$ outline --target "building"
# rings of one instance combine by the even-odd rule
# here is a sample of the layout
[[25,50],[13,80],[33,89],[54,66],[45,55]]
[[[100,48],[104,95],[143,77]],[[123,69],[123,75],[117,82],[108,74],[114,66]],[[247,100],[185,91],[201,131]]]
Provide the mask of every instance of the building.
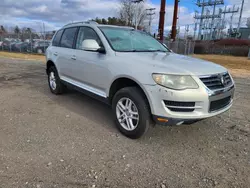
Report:
[[240,34],[240,39],[250,40],[250,28],[240,28],[239,32]]

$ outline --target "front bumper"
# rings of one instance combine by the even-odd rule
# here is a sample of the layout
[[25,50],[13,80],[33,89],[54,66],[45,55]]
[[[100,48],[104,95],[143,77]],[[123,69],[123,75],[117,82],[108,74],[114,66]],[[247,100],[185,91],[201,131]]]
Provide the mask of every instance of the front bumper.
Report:
[[[173,125],[180,124],[184,122],[194,121],[203,119],[218,115],[230,109],[233,103],[234,91],[235,90],[234,85],[224,89],[216,92],[212,92],[200,83],[200,87],[197,89],[193,89],[181,90],[181,91],[169,89],[158,85],[144,85],[150,105],[153,118],[158,124],[166,124]],[[190,102],[195,104],[192,111],[174,111],[166,104],[165,100],[170,101],[181,102],[186,103],[190,103]],[[222,107],[217,110],[210,111],[212,102],[223,101],[224,99],[228,99],[228,102]],[[164,119],[165,117],[166,121],[157,121],[157,119]],[[187,106],[182,108],[188,108]]]

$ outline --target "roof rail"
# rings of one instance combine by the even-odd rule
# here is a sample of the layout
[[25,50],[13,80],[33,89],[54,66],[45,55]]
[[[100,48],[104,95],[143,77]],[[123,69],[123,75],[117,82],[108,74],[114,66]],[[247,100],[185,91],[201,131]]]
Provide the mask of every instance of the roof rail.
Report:
[[93,21],[82,21],[78,22],[74,22],[67,24],[62,27],[64,27],[72,25],[81,24],[99,24],[97,22]]

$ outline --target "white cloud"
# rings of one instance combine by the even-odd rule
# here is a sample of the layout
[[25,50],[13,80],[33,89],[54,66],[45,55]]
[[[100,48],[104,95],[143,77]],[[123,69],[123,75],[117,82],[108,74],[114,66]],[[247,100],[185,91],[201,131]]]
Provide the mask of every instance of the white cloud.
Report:
[[102,17],[115,16],[117,12],[118,5],[118,1],[114,0],[52,0],[24,0],[20,1],[12,0],[2,0],[0,8],[0,24],[2,25],[13,26],[18,25],[21,27],[24,23],[28,23],[28,22],[32,25],[37,25],[37,22],[44,22],[49,28],[54,29],[59,27],[69,22],[83,20],[88,20],[97,17]]
[[[88,20],[97,17],[102,18],[106,18],[110,16],[117,16],[117,11],[119,7],[119,0],[24,0],[20,1],[14,0],[1,0],[0,13],[0,25],[3,25],[11,27],[18,25],[22,27],[26,26],[33,27],[38,31],[40,31],[43,23],[45,23],[46,30],[52,30],[57,29],[69,22],[76,21],[84,20]],[[194,10],[190,10],[186,7],[182,5],[182,2],[180,2],[179,13],[179,19],[178,23],[181,28],[181,32],[184,32],[185,24],[190,24],[190,32],[194,31],[193,30],[194,18]],[[170,30],[171,28],[173,12],[174,6],[167,4],[166,8],[165,21],[165,27],[166,31]],[[159,16],[159,4],[153,4],[151,0],[147,0],[147,6],[156,8],[155,13],[154,19],[152,24],[154,33],[157,31]],[[250,0],[245,0],[245,3],[243,15],[243,21],[242,25],[246,24],[246,18],[250,16]],[[236,4],[240,6],[241,0],[228,0],[225,2],[229,5]],[[238,22],[238,13],[235,17],[233,21],[234,25]],[[225,18],[228,22],[230,19],[230,14]]]

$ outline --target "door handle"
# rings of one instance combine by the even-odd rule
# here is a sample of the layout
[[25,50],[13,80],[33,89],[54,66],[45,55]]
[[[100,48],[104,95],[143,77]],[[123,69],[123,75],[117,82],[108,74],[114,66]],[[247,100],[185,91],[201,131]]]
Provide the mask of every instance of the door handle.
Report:
[[53,54],[56,56],[58,56],[58,53],[56,52]]
[[72,60],[76,60],[76,56],[74,54],[71,58]]

